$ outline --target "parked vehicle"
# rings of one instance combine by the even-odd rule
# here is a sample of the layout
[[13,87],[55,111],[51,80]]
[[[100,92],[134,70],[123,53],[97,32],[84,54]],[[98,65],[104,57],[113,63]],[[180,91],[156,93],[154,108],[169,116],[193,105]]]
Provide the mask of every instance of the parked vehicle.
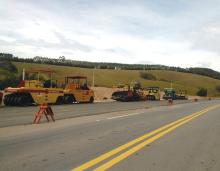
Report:
[[[40,104],[44,103],[53,104],[72,104],[76,102],[80,103],[83,102],[88,102],[92,103],[94,100],[94,92],[87,85],[87,77],[78,76],[66,77],[65,79],[65,83],[63,87],[59,87],[56,80],[53,80],[52,76],[57,73],[55,71],[47,69],[32,69],[31,71],[23,72],[23,79],[20,83],[16,88],[9,87],[4,90],[5,94],[6,94],[3,101],[6,106],[27,106],[35,104]],[[45,74],[49,75],[49,80],[44,81],[40,80],[40,74]],[[37,75],[37,80],[33,79],[27,80],[24,78],[29,75],[33,74]]]
[[148,87],[146,88],[145,89],[146,99],[149,100],[160,100],[160,88],[158,87]]
[[179,91],[177,94],[176,91],[172,88],[165,88],[164,90],[164,94],[163,99],[164,99],[168,100],[166,99],[179,100],[177,99],[181,100],[185,100],[188,99],[187,92],[186,90],[179,90]]

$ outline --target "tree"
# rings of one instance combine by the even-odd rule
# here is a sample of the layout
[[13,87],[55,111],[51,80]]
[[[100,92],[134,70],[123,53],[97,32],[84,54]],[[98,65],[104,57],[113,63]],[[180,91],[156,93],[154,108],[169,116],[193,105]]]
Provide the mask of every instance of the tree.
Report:
[[216,85],[216,89],[220,94],[220,85],[218,85],[217,87]]
[[199,88],[198,92],[197,90],[197,95],[199,96],[206,97],[208,94],[207,88]]
[[147,80],[156,80],[156,77],[152,74],[145,72],[140,72],[140,77]]

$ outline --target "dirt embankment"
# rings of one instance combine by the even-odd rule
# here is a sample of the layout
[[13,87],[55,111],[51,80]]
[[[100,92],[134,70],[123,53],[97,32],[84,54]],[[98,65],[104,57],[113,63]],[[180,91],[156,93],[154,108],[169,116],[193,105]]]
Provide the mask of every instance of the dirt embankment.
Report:
[[111,96],[113,92],[120,90],[119,88],[114,88],[98,87],[91,87],[92,90],[94,90],[95,96],[95,101],[112,101]]

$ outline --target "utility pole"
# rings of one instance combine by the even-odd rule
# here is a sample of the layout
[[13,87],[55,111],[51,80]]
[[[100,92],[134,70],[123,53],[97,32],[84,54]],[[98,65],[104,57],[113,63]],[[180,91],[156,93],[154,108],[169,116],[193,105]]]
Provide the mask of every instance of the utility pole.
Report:
[[25,68],[23,68],[22,75],[22,79],[24,82],[25,78]]
[[93,72],[93,74],[92,85],[94,88],[95,84],[95,71],[96,67],[94,67]]

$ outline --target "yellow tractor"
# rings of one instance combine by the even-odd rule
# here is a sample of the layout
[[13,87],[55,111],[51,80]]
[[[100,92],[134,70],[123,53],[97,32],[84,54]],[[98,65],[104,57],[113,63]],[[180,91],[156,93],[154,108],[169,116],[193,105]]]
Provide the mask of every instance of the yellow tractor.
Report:
[[[69,104],[86,102],[93,103],[94,99],[94,93],[87,85],[87,78],[82,76],[68,77],[65,78],[65,85],[58,87],[57,81],[53,80],[52,75],[57,72],[49,69],[32,69],[31,71],[23,72],[23,79],[20,83],[16,88],[9,87],[4,90],[5,95],[3,101],[6,106],[29,106],[35,104],[41,104],[45,103],[52,104]],[[40,78],[41,74],[49,75],[49,80],[45,81],[41,81]],[[25,80],[25,76],[30,76],[30,74],[37,76],[37,79],[33,79]]]
[[160,88],[158,87],[149,87],[145,88],[144,93],[145,91],[146,100],[160,100]]
[[[4,104],[7,106],[28,106],[34,104],[38,104],[47,103],[52,104],[57,103],[57,101],[64,96],[64,93],[62,88],[57,88],[54,82],[54,80],[52,80],[52,76],[55,72],[55,71],[47,69],[33,69],[30,71],[26,72],[26,75],[24,71],[23,72],[23,79],[20,83],[16,88],[9,87],[4,90],[5,95],[4,98]],[[40,74],[44,73],[42,74],[48,74],[50,78],[51,79],[44,82],[40,81]],[[33,74],[37,75],[38,79],[36,80],[32,79],[28,80],[25,80],[25,76],[27,76],[31,74]]]
[[70,77],[65,77],[65,81],[64,96],[64,103],[72,103],[76,102],[81,103],[93,103],[94,101],[94,91],[89,88],[87,84],[87,77],[81,76],[68,76]]

